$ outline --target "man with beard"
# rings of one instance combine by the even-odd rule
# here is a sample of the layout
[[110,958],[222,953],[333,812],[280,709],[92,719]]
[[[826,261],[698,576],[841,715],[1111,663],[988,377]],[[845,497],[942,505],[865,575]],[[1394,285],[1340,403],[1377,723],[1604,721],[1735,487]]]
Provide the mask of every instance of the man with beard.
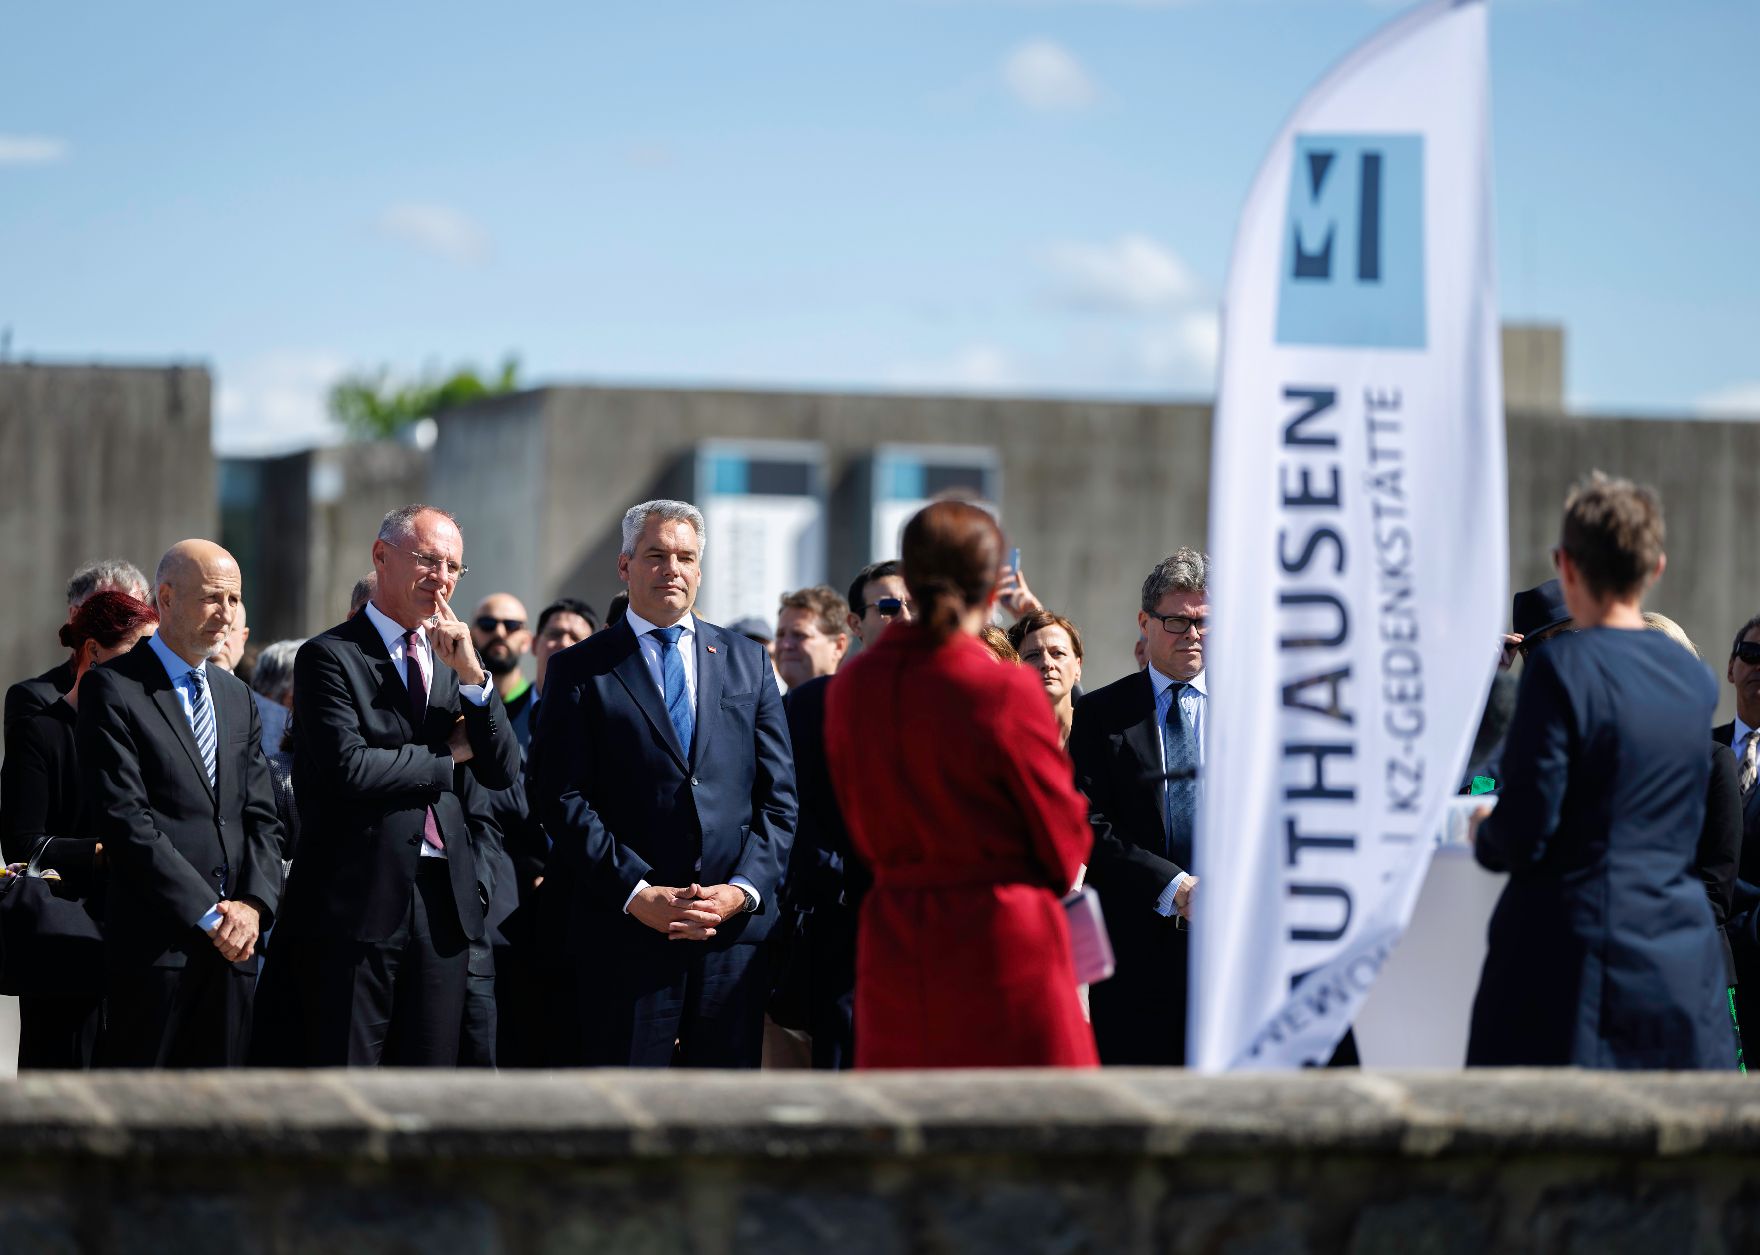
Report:
[[524,724],[533,688],[520,669],[521,658],[531,647],[532,635],[527,626],[527,613],[523,604],[510,593],[491,593],[479,601],[471,621],[472,641],[503,702],[512,726],[520,729]]

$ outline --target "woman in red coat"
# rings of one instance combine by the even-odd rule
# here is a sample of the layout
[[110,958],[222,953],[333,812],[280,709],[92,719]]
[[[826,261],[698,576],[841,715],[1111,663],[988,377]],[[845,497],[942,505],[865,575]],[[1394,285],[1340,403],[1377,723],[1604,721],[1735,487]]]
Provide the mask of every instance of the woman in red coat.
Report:
[[918,513],[904,529],[903,572],[920,618],[892,626],[843,668],[827,690],[826,747],[833,783],[855,847],[875,879],[861,907],[855,1000],[856,1067],[868,1068],[1040,1066],[1096,1066],[1096,1046],[1080,1007],[1062,898],[1092,844],[1085,803],[1076,788],[1040,683],[1025,668],[998,664],[976,637],[994,603],[1004,541],[991,516],[972,505],[942,501]]

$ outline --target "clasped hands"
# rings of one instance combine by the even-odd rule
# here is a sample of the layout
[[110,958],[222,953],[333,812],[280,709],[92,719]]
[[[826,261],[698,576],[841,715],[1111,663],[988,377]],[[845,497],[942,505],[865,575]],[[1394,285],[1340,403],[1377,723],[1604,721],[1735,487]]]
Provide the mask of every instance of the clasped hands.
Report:
[[704,941],[716,936],[716,926],[745,911],[745,893],[737,886],[724,884],[706,887],[693,884],[683,887],[649,886],[637,892],[627,911],[640,922],[674,941]]
[[253,957],[255,944],[259,937],[260,911],[255,903],[242,900],[222,900],[216,905],[222,920],[206,934],[228,962],[240,962]]

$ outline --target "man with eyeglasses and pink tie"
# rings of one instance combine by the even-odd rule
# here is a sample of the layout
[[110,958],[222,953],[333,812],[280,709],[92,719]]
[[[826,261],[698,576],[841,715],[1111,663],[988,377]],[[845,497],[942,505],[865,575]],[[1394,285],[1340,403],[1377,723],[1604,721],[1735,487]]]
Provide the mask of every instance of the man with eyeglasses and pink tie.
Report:
[[304,1036],[302,1061],[311,1066],[452,1066],[457,1063],[466,995],[469,942],[484,936],[486,895],[476,847],[481,833],[495,840],[486,790],[510,787],[519,775],[520,751],[494,680],[449,601],[466,569],[461,531],[450,514],[432,505],[410,505],[388,513],[371,548],[376,587],[361,613],[304,644],[295,661],[294,733],[303,845],[289,881],[282,918],[296,975]]

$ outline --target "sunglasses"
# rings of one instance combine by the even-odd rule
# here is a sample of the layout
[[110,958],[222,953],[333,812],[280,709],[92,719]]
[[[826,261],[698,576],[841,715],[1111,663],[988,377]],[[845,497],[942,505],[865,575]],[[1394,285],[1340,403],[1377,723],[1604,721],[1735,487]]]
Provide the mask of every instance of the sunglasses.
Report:
[[1760,665],[1760,642],[1743,641],[1736,646],[1734,656],[1749,666]]
[[487,633],[493,633],[499,625],[509,636],[525,627],[525,620],[517,618],[505,619],[487,615],[475,617],[474,624],[480,631]]
[[880,598],[875,601],[873,608],[882,618],[890,619],[898,616],[902,613],[909,613],[914,619],[915,611],[914,604],[897,598]]

